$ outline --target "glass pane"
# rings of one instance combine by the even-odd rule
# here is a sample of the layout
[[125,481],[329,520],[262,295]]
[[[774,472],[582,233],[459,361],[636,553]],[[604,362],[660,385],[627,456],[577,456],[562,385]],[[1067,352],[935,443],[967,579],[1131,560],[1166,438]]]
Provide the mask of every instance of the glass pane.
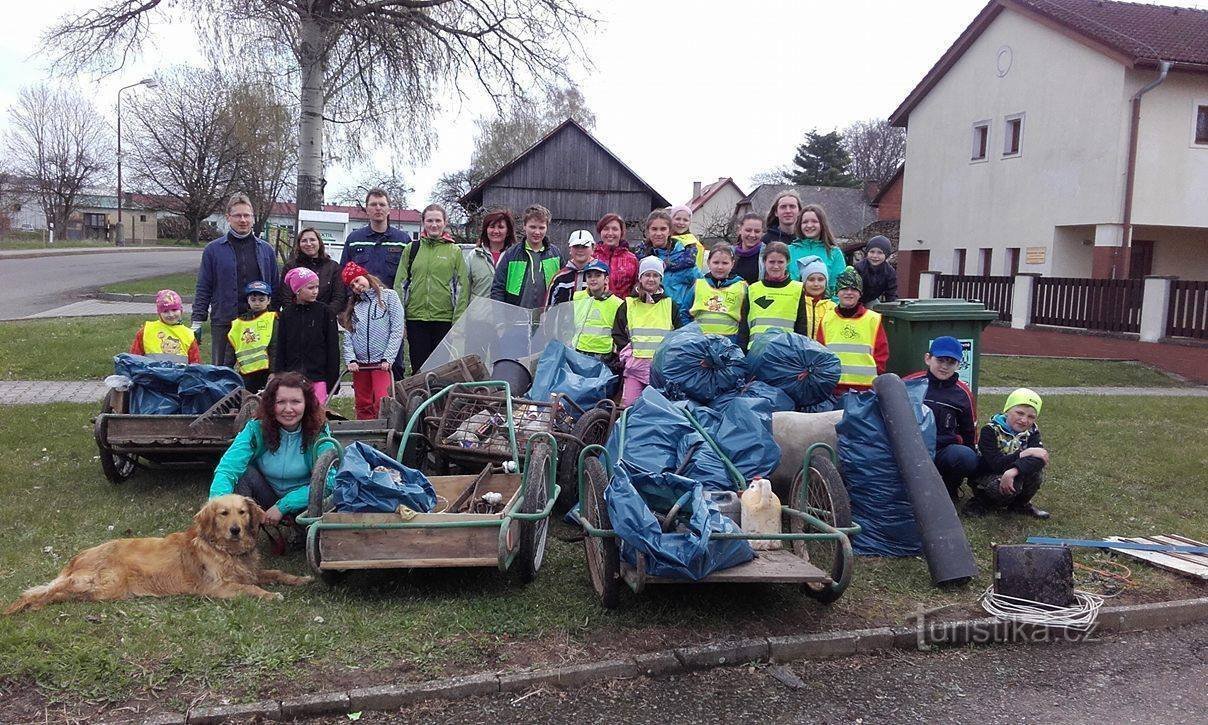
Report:
[[1197,109],[1195,143],[1200,144],[1208,144],[1208,105],[1200,105]]

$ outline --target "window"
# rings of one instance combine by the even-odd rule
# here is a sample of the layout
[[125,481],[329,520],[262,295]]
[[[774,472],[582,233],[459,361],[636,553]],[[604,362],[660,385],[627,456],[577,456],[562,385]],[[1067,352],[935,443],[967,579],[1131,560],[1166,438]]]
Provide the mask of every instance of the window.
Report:
[[979,254],[979,266],[978,275],[985,277],[990,276],[991,272],[992,257],[993,251],[991,248],[981,248]]
[[1019,114],[1014,116],[1008,116],[1005,123],[1003,157],[1018,156],[1021,152],[1023,114]]
[[1020,248],[1014,247],[1005,249],[1006,257],[1005,273],[1011,277],[1017,275],[1019,270]]
[[1195,104],[1194,135],[1194,144],[1208,146],[1208,101],[1200,101]]
[[987,157],[990,125],[988,121],[983,121],[974,124],[973,129],[971,156],[971,161],[985,161]]
[[962,248],[958,248],[953,250],[953,274],[958,275],[964,275],[966,257],[966,250]]
[[142,222],[146,222],[147,220],[146,215],[144,214],[139,216],[139,221]]

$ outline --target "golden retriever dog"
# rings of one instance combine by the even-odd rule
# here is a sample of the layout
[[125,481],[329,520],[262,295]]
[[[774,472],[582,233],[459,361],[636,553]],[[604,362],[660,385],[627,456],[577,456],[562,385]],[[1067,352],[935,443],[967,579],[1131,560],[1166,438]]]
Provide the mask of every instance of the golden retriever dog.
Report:
[[116,600],[139,596],[197,595],[222,598],[249,595],[265,600],[281,600],[283,595],[262,589],[260,585],[275,583],[295,586],[309,583],[313,578],[296,576],[277,570],[260,568],[256,538],[265,512],[251,499],[233,494],[210,499],[194,517],[194,523],[189,529],[160,538],[138,538],[113,540],[76,554],[53,581],[27,590],[4,612],[8,615],[58,602],[75,600],[90,601]]

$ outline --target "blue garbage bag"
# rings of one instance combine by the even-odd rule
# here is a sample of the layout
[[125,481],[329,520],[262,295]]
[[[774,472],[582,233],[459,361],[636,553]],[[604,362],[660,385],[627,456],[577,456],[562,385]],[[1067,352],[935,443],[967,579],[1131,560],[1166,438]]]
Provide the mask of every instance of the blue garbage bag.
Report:
[[422,472],[405,466],[365,442],[357,441],[345,448],[341,466],[334,479],[332,496],[335,512],[395,512],[401,504],[419,513],[429,513],[436,505],[436,496],[432,485]]
[[700,331],[699,325],[694,323],[667,335],[654,355],[650,372],[650,385],[662,391],[671,400],[689,399],[708,405],[721,395],[738,391],[750,378],[744,354],[737,345],[721,335],[706,335]]
[[[696,406],[689,411],[705,431],[742,475],[745,482],[758,477],[767,477],[779,465],[781,450],[772,433],[772,404],[762,397],[737,396],[729,399],[723,405],[712,407]],[[703,481],[717,481],[726,488],[736,488],[731,478],[713,467],[713,463],[702,457],[699,461],[694,459],[691,466],[685,469],[684,475]]]
[[[649,473],[673,472],[681,468],[681,462],[697,453],[703,456],[713,456],[703,438],[683,415],[682,410],[653,387],[648,387],[634,404],[625,412],[624,425],[614,425],[606,445],[610,460],[614,462],[624,459],[637,469]],[[713,457],[709,460],[719,471],[722,467],[720,460]]]
[[243,386],[243,381],[237,372],[227,367],[198,364],[184,364],[122,352],[114,357],[115,374],[128,377],[132,382],[129,397],[129,413],[160,415],[181,414],[200,415],[228,394]]
[[[843,480],[848,490],[853,520],[862,527],[862,532],[852,538],[853,552],[859,555],[900,557],[921,555],[922,545],[911,502],[900,474],[874,391],[848,392],[839,400],[844,415],[836,427]],[[930,455],[934,456],[936,427],[933,414],[922,402],[928,384],[925,378],[906,382],[907,392],[911,399]]]
[[[620,555],[630,566],[636,566],[638,553],[644,554],[646,571],[649,575],[696,581],[716,571],[747,562],[754,558],[754,552],[747,541],[741,539],[712,540],[712,533],[739,531],[738,527],[718,510],[716,504],[705,498],[703,484],[681,476],[641,472],[624,461],[615,466],[605,497],[612,525],[620,540]],[[680,510],[683,516],[677,517],[682,525],[670,532],[663,532],[651,508],[665,514],[686,493],[687,500]]]
[[548,401],[555,392],[566,395],[577,405],[586,410],[612,395],[617,382],[617,376],[600,360],[578,352],[557,341],[551,341],[540,356],[528,396],[531,400]]
[[750,345],[747,355],[748,364],[754,377],[787,393],[796,403],[799,409],[809,408],[827,399],[837,385],[841,372],[841,365],[837,355],[815,341],[795,333],[776,329],[766,333],[757,335]]
[[797,406],[794,400],[783,391],[759,380],[752,380],[736,391],[724,394],[714,399],[712,406],[716,408],[724,408],[729,401],[737,397],[760,398],[768,402],[773,412],[782,412],[795,411]]

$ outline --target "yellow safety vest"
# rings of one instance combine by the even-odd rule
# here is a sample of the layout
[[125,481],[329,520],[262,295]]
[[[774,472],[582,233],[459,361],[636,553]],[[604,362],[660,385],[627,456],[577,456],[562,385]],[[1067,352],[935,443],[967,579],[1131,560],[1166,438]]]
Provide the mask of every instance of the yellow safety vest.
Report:
[[648,303],[634,297],[625,300],[626,309],[633,357],[639,359],[651,359],[667,334],[674,329],[674,304],[671,298],[665,296],[656,303]]
[[672,236],[670,239],[681,242],[686,248],[695,245],[696,266],[704,273],[708,274],[708,252],[703,243],[693,234],[689,232],[683,234]]
[[839,385],[870,386],[877,375],[876,363],[873,353],[876,337],[881,321],[880,313],[869,310],[857,319],[843,317],[833,308],[825,314],[820,325],[825,339],[825,346],[839,357],[842,370]]
[[745,281],[740,281],[723,288],[713,287],[707,279],[699,279],[695,281],[694,300],[690,313],[694,321],[700,323],[701,331],[707,334],[734,335],[738,334],[742,308],[742,302],[747,292],[747,285]]
[[277,312],[263,312],[254,319],[248,320],[237,318],[231,322],[231,327],[228,333],[228,340],[235,352],[237,371],[244,375],[269,368],[268,347],[271,340]]
[[168,325],[157,319],[153,321],[146,322],[143,327],[142,340],[145,355],[152,358],[184,363],[188,363],[188,352],[196,337],[189,327],[183,324]]
[[752,336],[776,329],[794,332],[803,293],[803,283],[793,280],[780,287],[771,287],[760,281],[750,285],[748,293],[748,322]]
[[807,297],[805,304],[806,310],[805,310],[808,333],[809,338],[816,340],[818,336],[818,330],[819,324],[824,318],[828,312],[836,307],[834,301],[827,297],[816,300]]
[[611,293],[603,299],[592,297],[587,290],[580,290],[573,295],[575,327],[578,332],[575,345],[577,350],[588,353],[605,354],[613,352],[613,343],[611,335],[617,311],[623,303],[621,299]]

